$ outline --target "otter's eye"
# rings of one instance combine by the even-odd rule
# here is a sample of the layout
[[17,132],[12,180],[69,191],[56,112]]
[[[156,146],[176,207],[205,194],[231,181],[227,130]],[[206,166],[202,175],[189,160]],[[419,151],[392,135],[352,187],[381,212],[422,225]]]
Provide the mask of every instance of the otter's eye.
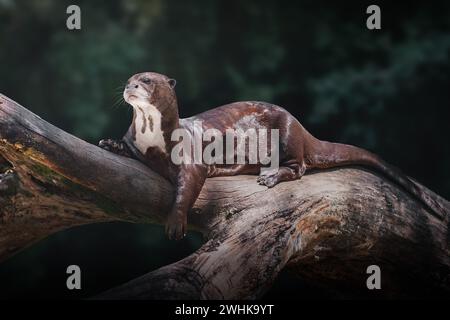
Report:
[[147,84],[151,83],[151,79],[147,78],[145,78],[141,79],[142,82],[146,84]]

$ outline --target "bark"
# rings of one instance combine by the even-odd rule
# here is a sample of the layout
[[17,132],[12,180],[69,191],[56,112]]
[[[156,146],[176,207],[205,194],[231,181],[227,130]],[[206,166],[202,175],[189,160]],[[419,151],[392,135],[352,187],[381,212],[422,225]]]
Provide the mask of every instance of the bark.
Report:
[[[344,295],[349,292],[363,295],[368,293],[366,267],[377,264],[382,270],[382,297],[408,297],[420,295],[450,295],[449,214],[443,220],[437,218],[401,188],[382,177],[357,167],[309,173],[298,181],[282,183],[271,189],[258,185],[255,176],[228,177],[208,179],[189,217],[189,229],[201,230],[207,240],[201,248],[183,260],[151,272],[97,297],[105,299],[130,298],[157,299],[248,299],[261,297],[269,288],[281,270],[287,269],[307,281]],[[0,262],[52,233],[74,226],[87,223],[118,220],[142,223],[163,223],[173,198],[173,188],[167,181],[137,161],[112,154],[56,128],[8,98],[0,94]],[[449,202],[439,197],[442,206],[450,212]]]

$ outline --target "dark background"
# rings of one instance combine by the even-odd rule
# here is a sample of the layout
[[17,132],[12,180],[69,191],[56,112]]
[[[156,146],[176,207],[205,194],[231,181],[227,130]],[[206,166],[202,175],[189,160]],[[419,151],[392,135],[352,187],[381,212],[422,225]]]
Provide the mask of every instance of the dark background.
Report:
[[[358,145],[374,152],[448,199],[450,195],[450,146],[448,139],[450,112],[450,1],[316,1],[130,0],[102,1],[0,0],[0,91],[57,126],[93,143],[104,137],[121,138],[130,123],[131,110],[119,102],[123,85],[132,74],[143,71],[155,71],[177,79],[177,91],[181,116],[185,117],[236,100],[262,100],[281,105],[295,115],[312,134],[321,139]],[[19,254],[0,266],[0,297],[87,297],[186,256],[202,244],[200,234],[192,233],[182,242],[167,241],[160,226],[110,223],[75,228],[52,236]],[[281,298],[304,297],[324,297],[323,293],[292,279],[284,272],[268,296]],[[70,293],[65,287],[65,268],[70,264],[77,264],[82,268],[83,290]],[[66,27],[66,6],[78,3],[82,12],[82,31],[69,31]],[[369,4],[379,4],[382,14],[382,31],[366,29],[366,9]]]

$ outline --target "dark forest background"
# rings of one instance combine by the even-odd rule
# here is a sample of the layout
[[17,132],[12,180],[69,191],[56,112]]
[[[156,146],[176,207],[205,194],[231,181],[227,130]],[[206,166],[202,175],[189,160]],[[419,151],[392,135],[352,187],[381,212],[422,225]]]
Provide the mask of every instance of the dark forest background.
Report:
[[[449,142],[450,98],[450,1],[327,1],[131,0],[102,1],[0,0],[0,91],[55,125],[93,143],[104,137],[120,138],[129,126],[131,109],[119,102],[123,85],[131,74],[143,71],[156,71],[177,79],[177,91],[181,116],[185,117],[236,100],[262,100],[281,105],[295,115],[312,134],[321,139],[358,145],[376,153],[446,198],[450,199],[450,146]],[[192,233],[180,243],[166,240],[162,227],[113,223],[75,228],[55,235],[26,250],[0,266],[0,297],[87,297],[186,256],[202,243],[200,235]],[[321,297],[325,294],[283,274],[267,297]],[[79,264],[82,270],[83,290],[71,293],[65,287],[65,268],[70,264]],[[66,6],[78,3],[82,12],[82,31],[69,31],[66,27]],[[366,9],[369,4],[379,4],[382,14],[382,29],[371,31],[366,28]]]

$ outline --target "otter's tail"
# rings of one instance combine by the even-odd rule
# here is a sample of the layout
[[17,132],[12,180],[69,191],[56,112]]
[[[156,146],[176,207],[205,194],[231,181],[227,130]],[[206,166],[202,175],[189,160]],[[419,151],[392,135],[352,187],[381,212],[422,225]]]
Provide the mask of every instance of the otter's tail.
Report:
[[312,148],[312,153],[307,156],[311,163],[309,164],[311,168],[329,168],[350,165],[359,165],[370,168],[388,177],[388,178],[402,187],[420,201],[438,217],[443,220],[447,214],[446,210],[439,202],[437,196],[432,193],[427,189],[412,180],[395,167],[389,164],[374,154],[363,149],[349,145],[329,142],[316,139]]

